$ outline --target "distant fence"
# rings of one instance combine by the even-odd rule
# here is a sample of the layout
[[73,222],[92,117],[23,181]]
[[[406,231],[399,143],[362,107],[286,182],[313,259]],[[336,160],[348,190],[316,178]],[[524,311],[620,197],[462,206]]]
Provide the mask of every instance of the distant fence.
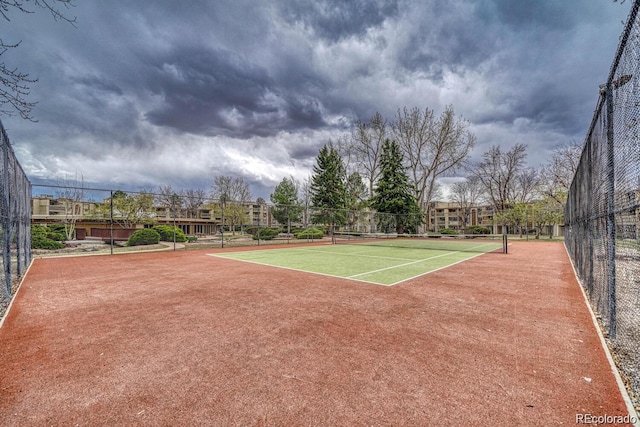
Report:
[[2,267],[0,298],[0,313],[11,298],[16,280],[25,272],[31,259],[30,227],[31,207],[31,185],[15,156],[8,137],[2,124],[0,121],[0,151],[2,159],[0,166],[0,242],[2,249],[2,256],[0,260]]
[[585,141],[581,159],[570,190],[565,210],[565,243],[593,307],[599,318],[620,369],[630,385],[635,406],[640,406],[640,170],[640,22],[638,15],[640,0],[636,0],[633,5],[607,80],[600,88],[600,98]]
[[[75,181],[60,185],[34,185],[32,221],[34,225],[47,226],[46,235],[60,241],[66,241],[66,248],[59,250],[70,251],[76,245],[96,245],[100,242],[111,242],[111,246],[123,246],[127,240],[137,229],[167,226],[180,231],[181,236],[175,241],[179,243],[193,243],[223,246],[242,246],[324,239],[333,240],[334,232],[349,233],[416,233],[425,220],[424,214],[408,215],[385,214],[366,209],[354,210],[332,209],[322,209],[302,204],[292,205],[280,205],[267,203],[263,201],[222,201],[205,195],[204,191],[183,191],[172,194],[164,194],[147,191],[135,192],[84,187]],[[316,227],[315,232],[309,231],[310,227]]]

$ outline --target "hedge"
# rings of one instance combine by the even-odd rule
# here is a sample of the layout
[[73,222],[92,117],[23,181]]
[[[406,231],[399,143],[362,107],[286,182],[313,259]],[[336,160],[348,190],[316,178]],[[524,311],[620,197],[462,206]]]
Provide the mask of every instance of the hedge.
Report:
[[320,229],[316,227],[311,227],[299,232],[295,235],[297,239],[322,239],[325,233]]
[[154,230],[159,233],[161,241],[174,242],[174,231],[175,233],[175,242],[184,242],[187,240],[185,235],[183,231],[179,228],[168,225],[158,225],[153,227],[153,231]]
[[129,238],[127,244],[129,246],[147,245],[156,244],[160,241],[160,234],[156,230],[152,229],[140,229],[133,233]]
[[465,230],[465,233],[470,234],[491,234],[491,230],[487,227],[481,226],[471,226]]
[[460,234],[456,231],[452,229],[447,228],[443,228],[445,229],[440,230],[440,234],[447,235],[457,235]]
[[261,228],[257,230],[253,236],[253,240],[271,240],[279,234],[281,230],[277,228]]
[[65,236],[58,232],[53,231],[48,227],[44,225],[31,225],[31,249],[44,249],[51,250],[64,248],[64,244],[60,243],[60,240],[64,240]]

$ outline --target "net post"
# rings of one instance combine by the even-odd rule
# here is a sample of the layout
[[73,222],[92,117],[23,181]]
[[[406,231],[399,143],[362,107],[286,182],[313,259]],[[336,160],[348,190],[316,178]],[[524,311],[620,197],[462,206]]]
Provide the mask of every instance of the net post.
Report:
[[109,227],[110,237],[110,255],[113,255],[114,251],[114,247],[113,246],[114,240],[113,233],[114,231],[113,226],[114,220],[113,216],[114,216],[113,195],[113,190],[110,190],[110,219],[109,223],[110,229]]
[[503,244],[503,253],[506,254],[508,253],[508,239],[507,234],[503,234],[502,236]]

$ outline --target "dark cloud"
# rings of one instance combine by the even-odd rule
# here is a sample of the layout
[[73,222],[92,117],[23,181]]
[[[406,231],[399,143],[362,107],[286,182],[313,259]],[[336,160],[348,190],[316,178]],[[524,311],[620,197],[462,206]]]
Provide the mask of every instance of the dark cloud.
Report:
[[336,41],[346,37],[361,36],[370,28],[379,26],[388,18],[396,16],[399,10],[398,0],[352,0],[347,2],[339,0],[321,0],[310,2],[303,0],[279,1],[279,9],[286,20],[292,22],[300,22],[316,36],[331,41]]
[[[576,2],[560,2],[553,0],[542,0],[523,2],[515,2],[508,0],[490,0],[479,2],[478,11],[478,17],[489,22],[507,25],[511,31],[520,32],[535,30],[553,31],[566,30],[572,28],[580,20],[583,15],[582,11],[576,10]],[[578,7],[591,7],[585,2]]]
[[23,41],[19,49],[2,55],[2,59],[40,80],[32,86],[31,98],[40,102],[34,112],[39,123],[25,122],[16,117],[2,118],[32,174],[42,177],[81,170],[88,181],[128,180],[132,186],[181,182],[193,187],[216,174],[241,176],[252,182],[255,195],[268,196],[268,188],[290,174],[307,175],[320,146],[345,134],[356,119],[367,120],[378,110],[390,120],[398,108],[416,106],[440,111],[450,103],[480,131],[475,156],[495,142],[521,141],[545,149],[561,140],[583,139],[598,95],[597,87],[606,77],[629,4],[586,0],[512,2],[508,0],[393,0],[318,1],[286,0],[258,3],[251,0],[178,2],[141,0],[134,2],[79,2],[70,12],[78,18],[77,28],[55,21],[45,13],[15,15],[0,31],[3,40]]
[[290,148],[289,146],[287,151],[291,159],[303,161],[309,159],[313,159],[317,156],[320,149],[328,141],[322,141],[317,144],[304,144],[292,145]]
[[238,126],[224,119],[223,113],[235,110],[244,122],[250,116],[268,115],[277,111],[276,107],[264,101],[267,93],[272,92],[274,85],[265,70],[246,61],[240,56],[228,51],[210,51],[203,49],[180,47],[166,57],[152,58],[154,69],[145,83],[151,92],[161,96],[162,104],[146,113],[146,117],[155,125],[172,127],[179,130],[193,133],[214,134],[221,130],[226,130],[232,134],[242,134]]
[[[146,113],[147,119],[157,126],[168,126],[180,131],[208,135],[224,135],[242,138],[254,136],[273,136],[282,130],[315,129],[326,125],[322,112],[322,101],[316,97],[313,89],[307,90],[308,82],[296,75],[291,76],[293,81],[276,81],[271,77],[268,69],[235,52],[209,49],[201,46],[181,46],[164,56],[147,58],[147,65],[152,68],[145,83],[150,93],[162,97],[162,103]],[[299,85],[292,84],[297,80]]]
[[420,70],[437,81],[442,81],[444,70],[460,70],[466,67],[475,67],[497,51],[500,40],[500,34],[492,24],[479,19],[476,10],[470,3],[445,0],[431,0],[412,12],[414,22],[409,31],[409,36],[405,47],[399,54],[399,58],[403,66],[412,71]]
[[123,91],[115,82],[103,79],[96,76],[80,76],[77,80],[77,85],[81,85],[85,86],[87,90],[92,91],[105,93],[106,94],[111,93],[119,96],[123,95]]

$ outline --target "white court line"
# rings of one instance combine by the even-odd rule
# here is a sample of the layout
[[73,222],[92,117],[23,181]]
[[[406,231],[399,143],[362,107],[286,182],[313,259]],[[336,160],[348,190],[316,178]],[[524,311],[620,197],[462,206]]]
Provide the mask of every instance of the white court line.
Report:
[[[306,273],[317,274],[329,277],[352,280],[372,284],[384,286],[393,286],[418,277],[443,269],[487,253],[486,252],[478,253],[478,254],[433,270],[430,270],[408,278],[389,284],[359,279],[358,276],[364,276],[378,272],[408,265],[415,264],[429,260],[446,256],[466,251],[454,251],[443,254],[419,260],[411,260],[410,262],[380,269],[370,271],[349,276],[342,276],[319,272],[277,265],[255,261],[246,260],[239,258],[235,258],[217,254],[206,254],[210,256],[255,264],[270,267],[281,268],[293,271]],[[307,248],[284,248],[281,250],[288,250],[324,253],[335,255],[353,255],[349,253],[341,253],[329,251],[318,250]],[[393,260],[407,261],[409,259],[403,258],[396,258],[355,254],[355,256],[378,258]],[[486,243],[469,249],[475,249],[494,244],[495,243]]]
[[460,260],[451,264],[446,265],[433,270],[427,271],[408,278],[403,279],[399,281],[390,284],[387,286],[394,286],[401,283],[435,272],[448,268],[455,265],[472,259],[479,256],[487,254],[483,252],[475,255],[471,257]]
[[259,262],[240,259],[217,254],[206,254],[209,256],[220,258],[233,261],[244,262],[264,266],[275,268],[280,268],[288,270],[310,274],[315,274],[334,278],[357,281],[358,282],[377,285],[384,286],[392,286],[392,285],[360,279],[354,279],[344,276],[333,275],[331,274],[307,270],[300,269],[291,267],[287,267]]
[[[366,255],[366,251],[350,252],[344,253],[306,248],[292,248],[295,250],[330,254],[335,255],[349,255],[382,259],[395,260],[400,260],[415,261],[407,258],[390,257],[371,255]],[[421,248],[417,247],[415,248],[399,246],[379,246],[373,245],[366,247],[375,248],[384,248],[413,249],[419,249],[441,251],[446,250],[442,248]],[[456,250],[450,253],[452,253],[471,251],[487,246],[498,245],[492,242],[483,244],[462,250]],[[352,244],[355,245],[367,246],[363,244]]]
[[329,251],[317,250],[305,248],[296,248],[296,250],[302,251],[322,253],[325,253],[333,255],[340,255],[355,256],[371,258],[384,259],[391,260],[408,261],[411,259],[406,258],[390,257],[371,255],[367,255],[363,253],[367,252],[365,251],[346,253],[335,252]]
[[[394,266],[379,269],[364,273],[361,273],[346,277],[350,278],[372,274],[378,272],[392,269],[414,264],[446,256],[458,253],[465,252],[465,251],[458,250],[458,251],[449,252],[444,254],[431,257]],[[484,246],[491,245],[493,243],[489,243],[470,248],[467,250],[477,249]],[[462,261],[470,259],[476,257],[474,256],[457,262],[446,265],[448,266],[456,264]],[[414,277],[417,277],[426,273],[423,273]],[[438,271],[436,270],[432,270],[428,272],[434,271]],[[482,255],[483,253],[477,254]],[[404,280],[409,280],[408,278]]]
[[366,272],[353,275],[346,277],[351,278],[367,275],[383,271],[415,264],[434,259],[454,254],[461,252],[459,250],[454,252],[450,252],[443,254],[431,257],[410,262],[393,266],[387,267]]

